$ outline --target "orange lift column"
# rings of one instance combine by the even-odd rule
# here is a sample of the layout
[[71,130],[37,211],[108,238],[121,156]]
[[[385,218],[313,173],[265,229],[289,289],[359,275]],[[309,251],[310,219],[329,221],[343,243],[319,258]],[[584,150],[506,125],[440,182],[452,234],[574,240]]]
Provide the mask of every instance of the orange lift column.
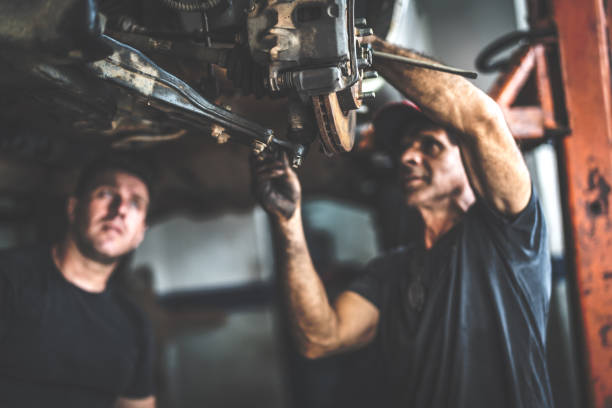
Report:
[[585,349],[584,356],[588,373],[588,387],[592,406],[599,408],[612,408],[612,205],[611,201],[612,177],[612,104],[608,21],[612,20],[610,0],[550,0],[553,19],[557,27],[561,69],[569,126],[571,133],[563,139],[563,155],[560,159],[565,167],[566,208],[569,216],[565,227],[570,229],[571,242],[567,245],[567,257],[575,273]]

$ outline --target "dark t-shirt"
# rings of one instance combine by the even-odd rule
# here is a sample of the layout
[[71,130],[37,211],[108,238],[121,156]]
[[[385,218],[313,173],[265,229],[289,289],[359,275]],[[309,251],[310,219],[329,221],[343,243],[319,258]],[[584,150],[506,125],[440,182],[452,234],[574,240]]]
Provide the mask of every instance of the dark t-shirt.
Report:
[[418,245],[401,248],[373,261],[369,266],[369,272],[353,283],[349,289],[371,301],[380,311],[376,348],[379,354],[381,381],[387,401],[380,403],[388,407],[525,408],[552,407],[545,352],[545,334],[551,288],[551,271],[544,220],[539,203],[533,194],[528,206],[516,217],[509,220],[488,207],[480,199],[471,207],[461,222],[445,235],[429,251]]
[[153,394],[153,359],[152,334],[147,321],[136,306],[109,288],[100,294],[87,292],[65,280],[52,261],[49,248],[31,248],[0,252],[0,408],[31,407],[91,408],[112,406],[117,397],[142,398]]

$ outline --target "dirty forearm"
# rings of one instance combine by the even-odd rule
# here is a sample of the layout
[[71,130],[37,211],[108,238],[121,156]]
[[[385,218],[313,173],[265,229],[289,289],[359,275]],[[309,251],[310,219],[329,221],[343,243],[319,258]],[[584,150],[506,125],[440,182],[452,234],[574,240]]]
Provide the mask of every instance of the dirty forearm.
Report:
[[336,315],[328,300],[324,287],[312,263],[305,240],[299,207],[291,220],[283,220],[275,222],[275,227],[280,256],[279,265],[282,275],[283,284],[289,307],[292,328],[299,346],[303,354],[309,357],[319,356],[333,346],[337,325]]
[[[465,167],[471,183],[477,192],[503,214],[514,215],[521,211],[527,203],[531,194],[531,186],[530,177],[519,150],[506,123],[502,110],[495,101],[464,78],[455,75],[422,68],[409,66],[396,62],[374,58],[374,67],[388,82],[402,92],[420,107],[424,114],[434,122],[454,132],[459,140]],[[429,59],[376,38],[371,43],[375,50],[397,54],[421,60],[430,61]]]
[[[486,126],[500,115],[496,104],[482,91],[465,79],[456,75],[406,65],[401,63],[374,57],[374,68],[392,85],[419,106],[427,116],[435,119],[439,123],[462,134],[472,136],[483,130],[477,127]],[[437,62],[415,52],[399,47],[377,38],[371,42],[374,50],[402,55],[407,57],[430,62]]]

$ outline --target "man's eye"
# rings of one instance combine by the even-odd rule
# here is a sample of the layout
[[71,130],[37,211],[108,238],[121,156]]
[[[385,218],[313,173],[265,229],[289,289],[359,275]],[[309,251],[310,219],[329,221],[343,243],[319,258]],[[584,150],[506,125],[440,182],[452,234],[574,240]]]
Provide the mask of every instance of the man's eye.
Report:
[[130,205],[132,208],[139,209],[142,207],[142,203],[138,200],[131,200],[130,203]]
[[440,149],[439,150],[439,146],[436,143],[432,142],[425,142],[423,146],[423,150],[426,151],[424,152],[430,155],[434,155],[438,153]]
[[102,189],[98,191],[97,197],[102,198],[108,198],[113,196],[113,191],[109,189]]

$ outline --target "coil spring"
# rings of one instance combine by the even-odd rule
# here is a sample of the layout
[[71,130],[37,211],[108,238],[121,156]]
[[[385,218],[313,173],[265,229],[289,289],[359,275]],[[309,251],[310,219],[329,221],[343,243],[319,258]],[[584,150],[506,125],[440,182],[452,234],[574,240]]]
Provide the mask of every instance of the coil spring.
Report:
[[165,5],[173,9],[184,12],[190,12],[203,10],[207,10],[218,5],[222,0],[191,0],[193,1],[185,0],[161,0]]

